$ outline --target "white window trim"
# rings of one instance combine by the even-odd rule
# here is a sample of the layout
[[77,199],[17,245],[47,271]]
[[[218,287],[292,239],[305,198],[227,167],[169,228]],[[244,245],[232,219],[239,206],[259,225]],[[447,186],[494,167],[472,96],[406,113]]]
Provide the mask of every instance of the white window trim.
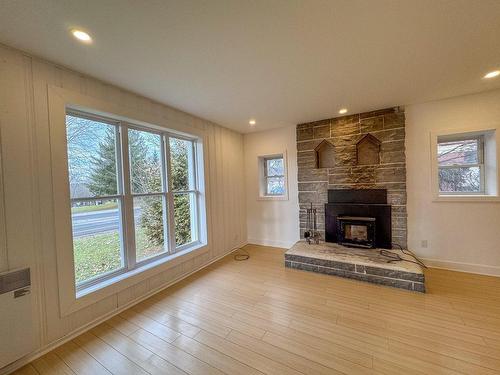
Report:
[[[500,155],[498,152],[498,147],[500,140],[500,135],[497,127],[478,127],[474,128],[447,129],[430,133],[431,167],[431,179],[430,179],[433,202],[500,202],[500,197],[498,194],[498,189],[500,185],[498,170],[500,163]],[[483,155],[485,159],[483,163],[486,169],[490,169],[485,174],[485,192],[481,193],[467,193],[463,194],[457,193],[441,193],[439,190],[439,170],[437,152],[438,138],[449,136],[472,137],[485,136],[484,143]]]
[[[208,252],[208,231],[205,184],[204,179],[205,158],[203,144],[206,140],[204,132],[190,126],[161,119],[138,110],[117,105],[57,87],[48,86],[52,176],[53,190],[54,221],[57,259],[57,272],[59,293],[60,315],[65,316],[121,291],[146,279],[188,260]],[[114,276],[80,291],[76,290],[74,269],[69,186],[66,138],[66,108],[69,108],[134,124],[134,127],[139,126],[171,133],[176,137],[182,138],[195,139],[198,189],[197,199],[198,203],[198,243],[188,248],[182,246],[168,256],[148,259],[148,262],[141,262],[138,268]]]
[[[258,181],[259,185],[258,194],[257,200],[268,201],[284,201],[289,200],[288,175],[288,165],[287,154],[286,149],[285,151],[277,153],[262,155],[257,156],[258,168]],[[266,192],[267,191],[266,184],[267,179],[265,172],[265,160],[270,159],[283,157],[284,173],[284,181],[285,193],[281,195],[267,195]]]
[[[198,195],[197,184],[194,171],[196,170],[196,140],[192,137],[188,138],[176,135],[166,130],[162,131],[139,126],[123,121],[119,121],[67,108],[66,113],[72,116],[98,121],[114,126],[116,139],[117,175],[117,194],[109,196],[78,198],[72,198],[71,203],[78,201],[90,201],[112,199],[116,199],[119,205],[119,211],[121,215],[119,231],[124,258],[123,267],[77,284],[77,296],[88,294],[87,289],[93,290],[102,285],[106,285],[107,279],[116,279],[122,274],[127,274],[147,264],[170,256],[179,251],[198,247],[199,243],[198,235],[199,230],[196,199],[192,207],[194,220],[191,221],[191,230],[194,240],[188,243],[178,246],[175,241],[175,234],[173,196],[177,194],[188,194],[195,197]],[[162,191],[150,193],[134,193],[130,186],[131,177],[130,173],[128,139],[129,130],[136,130],[158,135],[161,139]],[[139,261],[136,257],[135,228],[134,222],[133,199],[139,197],[153,197],[160,197],[167,206],[163,208],[168,214],[164,221],[165,238],[169,240],[164,245],[164,252]],[[189,183],[192,189],[183,191],[173,191],[171,184],[170,172],[169,141],[172,137],[191,142],[190,159],[192,167],[189,171]]]

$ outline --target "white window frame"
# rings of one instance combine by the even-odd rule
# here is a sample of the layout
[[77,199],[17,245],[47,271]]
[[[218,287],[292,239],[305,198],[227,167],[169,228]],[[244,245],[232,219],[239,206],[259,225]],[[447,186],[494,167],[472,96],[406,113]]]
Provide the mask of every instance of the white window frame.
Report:
[[[106,298],[193,258],[209,252],[207,214],[204,174],[206,163],[203,145],[206,141],[206,134],[200,129],[170,120],[140,109],[125,107],[57,87],[49,86],[48,90],[49,108],[49,117],[53,194],[54,220],[57,261],[57,272],[59,295],[60,315],[65,316]],[[197,240],[185,246],[175,247],[170,244],[169,253],[147,259],[113,275],[109,275],[81,288],[77,289],[75,278],[69,182],[66,137],[66,113],[68,109],[78,112],[91,113],[93,117],[119,123],[123,126],[165,134],[177,138],[193,141],[193,156],[195,164],[196,186],[195,191],[197,212],[194,226],[197,232]],[[124,175],[130,173],[128,163],[128,145],[124,141],[123,132],[120,138],[122,153],[122,169]],[[135,252],[135,247],[127,243],[123,249]],[[169,229],[173,224],[173,217],[170,219]],[[129,189],[130,185],[124,184],[123,189]],[[175,236],[169,235],[168,238],[175,241]],[[169,188],[166,194],[173,196]],[[124,210],[123,215],[132,215]],[[124,194],[127,199],[131,199],[130,195]],[[123,203],[125,207],[130,207],[130,204]],[[130,233],[130,227],[124,230]],[[127,242],[132,238],[127,235]],[[173,211],[168,213],[173,216]]]
[[[259,193],[258,200],[289,200],[288,191],[288,181],[287,170],[288,172],[287,163],[287,158],[286,151],[282,152],[273,154],[262,155],[258,156],[258,165],[259,187]],[[282,177],[284,180],[284,188],[285,190],[283,194],[268,194],[267,189],[267,183],[268,179],[273,177]],[[280,159],[283,159],[284,174],[279,176],[267,176],[267,160]]]
[[[192,199],[190,203],[191,211],[191,235],[194,241],[178,246],[175,241],[174,205],[173,200],[175,194],[187,194],[191,197],[199,195],[198,185],[195,177],[196,165],[196,159],[195,138],[174,135],[167,131],[159,131],[123,121],[119,121],[90,113],[68,108],[66,114],[75,117],[88,119],[114,126],[116,141],[117,187],[117,195],[77,198],[70,198],[71,203],[86,201],[117,199],[120,216],[119,232],[122,256],[122,268],[86,280],[76,285],[77,294],[84,294],[86,290],[116,276],[186,249],[199,245],[198,236],[197,199]],[[134,193],[131,187],[130,159],[128,143],[128,138],[130,129],[157,135],[161,137],[161,170],[162,192]],[[135,221],[133,205],[134,198],[142,197],[162,197],[163,211],[165,212],[163,226],[165,240],[163,253],[138,261],[135,237]],[[193,189],[182,191],[173,191],[171,177],[171,161],[169,145],[171,138],[179,139],[190,143],[189,160],[188,164],[189,184]]]
[[477,141],[478,148],[477,151],[477,157],[478,163],[472,164],[457,164],[442,166],[440,166],[438,161],[438,187],[439,185],[439,171],[445,169],[468,168],[474,167],[478,167],[480,172],[480,188],[478,192],[473,191],[469,192],[448,192],[439,190],[440,195],[485,195],[485,176],[484,153],[484,135],[480,134],[469,135],[465,134],[458,134],[454,135],[439,136],[438,138],[436,147],[439,147],[439,143],[449,142],[471,140]]
[[[283,179],[283,183],[285,183],[285,174],[283,170],[283,175],[277,175],[269,176],[268,173],[268,166],[267,168],[268,161],[277,160],[283,160],[283,166],[284,164],[284,160],[283,156],[274,156],[272,157],[268,157],[264,158],[264,175],[265,195],[268,196],[281,196],[285,195],[286,192],[286,186],[284,186],[284,190],[285,190],[282,194],[273,194],[268,191],[268,185],[269,179],[274,178],[281,178]],[[283,169],[285,169],[284,166]]]
[[[174,190],[170,178],[169,191],[170,193],[168,203],[169,201],[169,209],[172,234],[170,238],[171,243],[170,246],[174,252],[182,251],[191,247],[199,243],[200,222],[198,216],[198,197],[200,193],[198,189],[199,180],[198,169],[196,166],[197,160],[195,143],[193,142],[188,154],[188,166],[191,162],[194,167],[188,169],[188,185],[193,188],[182,190]],[[176,195],[183,195],[188,194],[191,200],[190,205],[191,209],[190,216],[195,219],[191,221],[191,233],[192,241],[188,243],[180,245],[177,245],[175,241],[174,205],[173,197]],[[170,145],[169,141],[170,137],[192,142],[193,140],[187,137],[175,136],[170,136],[166,141],[166,152],[168,156],[167,162],[168,174],[170,176],[170,171],[171,167],[170,162]]]
[[70,198],[70,204],[81,202],[86,202],[116,199],[120,218],[119,222],[120,248],[122,259],[122,267],[116,270],[108,272],[80,283],[76,283],[76,291],[78,293],[103,281],[117,276],[125,272],[130,267],[127,263],[128,258],[125,241],[124,230],[123,226],[126,222],[126,210],[124,206],[125,200],[123,177],[123,164],[121,154],[123,140],[121,136],[121,130],[120,123],[111,119],[105,118],[87,113],[82,112],[68,108],[65,115],[82,118],[106,124],[114,127],[115,139],[115,153],[117,168],[117,194],[79,198]]
[[[500,198],[498,194],[498,188],[500,185],[498,170],[498,165],[500,165],[500,155],[497,151],[497,146],[500,141],[500,129],[496,126],[491,126],[483,127],[480,125],[474,127],[451,129],[446,129],[430,132],[431,176],[430,177],[432,196],[433,202],[500,202]],[[481,154],[483,159],[476,165],[482,167],[482,192],[457,192],[459,193],[440,192],[439,185],[439,170],[437,150],[439,141],[443,141],[465,139],[473,139],[476,138],[483,138]],[[475,166],[471,164],[466,166]]]

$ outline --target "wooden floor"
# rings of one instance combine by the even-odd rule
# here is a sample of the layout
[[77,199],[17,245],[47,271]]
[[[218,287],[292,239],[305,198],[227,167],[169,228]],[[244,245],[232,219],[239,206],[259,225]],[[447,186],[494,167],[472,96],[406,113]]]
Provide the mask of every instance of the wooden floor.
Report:
[[19,374],[249,374],[500,374],[500,278],[489,277],[438,270],[426,272],[428,294],[409,292],[330,276],[283,268],[283,250],[247,245],[252,258],[241,263],[227,257],[184,281],[124,312],[19,370]]

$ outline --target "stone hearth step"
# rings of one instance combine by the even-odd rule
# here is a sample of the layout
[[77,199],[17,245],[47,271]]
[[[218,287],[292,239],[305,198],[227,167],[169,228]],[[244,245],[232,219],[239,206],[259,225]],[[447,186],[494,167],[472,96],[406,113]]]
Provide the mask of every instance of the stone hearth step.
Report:
[[[299,241],[285,253],[285,267],[332,275],[388,286],[425,293],[425,278],[423,269],[420,265],[405,261],[387,262],[388,258],[381,255],[379,249],[365,249],[345,247],[334,243],[308,244],[304,241]],[[405,259],[414,260],[409,256],[398,250],[387,250]]]

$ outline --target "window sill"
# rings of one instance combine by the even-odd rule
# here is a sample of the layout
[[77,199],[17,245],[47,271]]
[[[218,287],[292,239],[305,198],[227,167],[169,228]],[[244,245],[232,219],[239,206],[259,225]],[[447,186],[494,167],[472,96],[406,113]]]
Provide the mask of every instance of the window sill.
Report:
[[500,203],[500,197],[495,195],[439,195],[433,199],[433,202],[470,202],[474,203],[487,202]]
[[289,200],[289,198],[287,194],[286,195],[276,196],[259,196],[257,199],[257,200],[262,201],[284,201]]
[[61,302],[61,315],[65,316],[78,310],[130,287],[155,275],[179,264],[187,261],[208,251],[207,245],[202,243],[196,243],[189,247],[163,258],[153,261],[133,270],[123,273],[94,285],[88,287],[77,292],[73,300],[68,303]]

